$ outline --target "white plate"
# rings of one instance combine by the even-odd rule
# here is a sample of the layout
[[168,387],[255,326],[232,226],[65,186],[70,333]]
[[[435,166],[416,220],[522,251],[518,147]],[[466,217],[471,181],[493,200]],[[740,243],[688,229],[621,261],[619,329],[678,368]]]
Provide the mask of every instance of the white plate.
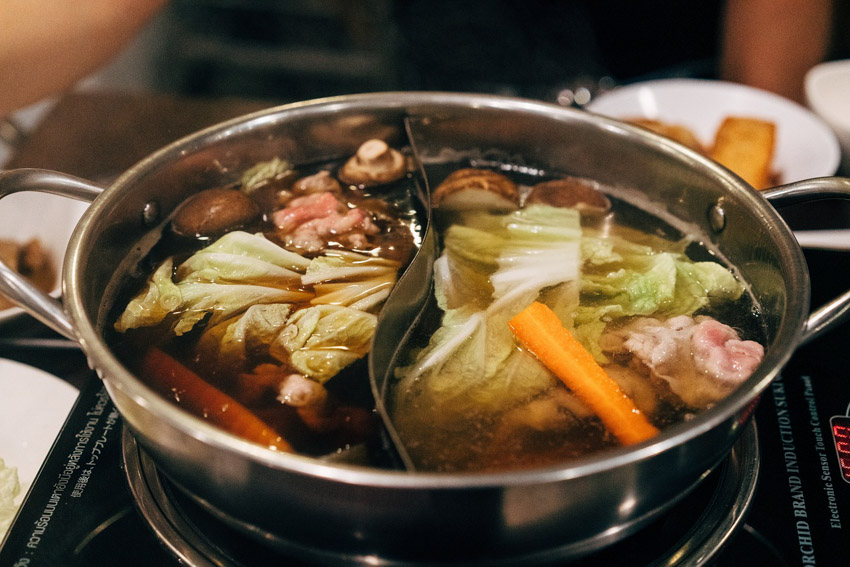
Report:
[[[38,238],[43,246],[48,250],[57,273],[61,273],[61,267],[69,239],[80,218],[90,204],[50,194],[31,192],[24,192],[10,195],[0,200],[0,239],[11,239],[22,244],[33,238]],[[24,313],[21,309],[15,307],[0,311],[0,325]],[[53,297],[59,297],[61,290],[58,276],[57,283],[51,293]]]
[[724,117],[731,115],[746,116],[772,121],[776,124],[777,139],[774,166],[783,183],[824,176],[834,175],[840,163],[840,149],[835,135],[823,120],[801,105],[773,93],[730,82],[693,79],[670,79],[637,83],[615,89],[598,97],[587,107],[589,111],[618,119],[645,118],[679,124],[690,129],[704,145],[710,146]]
[[24,493],[34,479],[64,423],[79,394],[76,388],[55,376],[33,367],[6,359],[0,359],[0,456],[8,467],[17,467],[19,481]]

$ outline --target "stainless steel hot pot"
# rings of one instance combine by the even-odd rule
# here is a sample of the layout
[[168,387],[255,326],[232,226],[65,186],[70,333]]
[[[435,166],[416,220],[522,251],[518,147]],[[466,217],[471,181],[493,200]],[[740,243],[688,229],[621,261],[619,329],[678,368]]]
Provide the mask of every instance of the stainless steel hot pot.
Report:
[[[61,174],[36,170],[16,170],[0,173],[0,195],[34,189],[92,201],[71,239],[63,267],[64,306],[37,292],[2,265],[0,291],[13,297],[30,313],[81,345],[138,442],[171,481],[216,515],[265,542],[325,562],[397,563],[416,559],[502,564],[575,556],[616,541],[665,510],[702,480],[727,454],[748,421],[759,396],[798,346],[841,320],[850,308],[850,292],[810,315],[810,284],[802,250],[773,205],[830,197],[850,198],[850,180],[837,178],[811,180],[759,193],[718,165],[666,139],[616,121],[543,103],[490,96],[437,93],[384,93],[333,98],[275,108],[223,123],[172,143],[132,167],[105,189]],[[380,470],[276,453],[234,437],[186,413],[157,395],[119,362],[102,339],[116,285],[115,274],[128,270],[154,243],[157,227],[188,194],[233,178],[254,162],[282,155],[296,164],[351,153],[368,137],[379,136],[393,143],[406,143],[405,116],[417,123],[417,149],[424,159],[439,159],[447,151],[491,151],[533,166],[596,179],[605,184],[633,189],[696,231],[739,268],[762,307],[769,341],[762,366],[743,386],[717,406],[639,446],[613,450],[557,467],[499,474],[430,474]],[[377,331],[375,356],[385,356],[395,335]]]

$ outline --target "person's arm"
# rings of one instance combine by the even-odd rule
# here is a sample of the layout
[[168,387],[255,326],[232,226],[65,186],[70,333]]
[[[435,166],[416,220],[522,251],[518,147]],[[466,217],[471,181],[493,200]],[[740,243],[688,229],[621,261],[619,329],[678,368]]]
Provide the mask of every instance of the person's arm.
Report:
[[829,48],[832,13],[832,0],[727,0],[721,40],[720,78],[769,90],[798,101],[803,101],[803,82],[806,71],[826,57]]
[[168,0],[0,0],[0,102],[0,117],[47,96],[61,92],[105,63],[120,51]]

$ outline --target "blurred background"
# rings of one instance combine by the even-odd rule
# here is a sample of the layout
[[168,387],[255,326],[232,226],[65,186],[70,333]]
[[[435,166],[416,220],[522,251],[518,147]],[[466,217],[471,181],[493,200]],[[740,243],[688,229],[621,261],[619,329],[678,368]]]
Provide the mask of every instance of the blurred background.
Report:
[[[514,95],[579,106],[617,85],[662,78],[718,78],[724,2],[665,0],[642,2],[615,0],[552,1],[540,0],[172,0],[107,64],[77,83],[71,93],[116,93],[152,97],[133,101],[138,106],[150,103],[149,114],[136,114],[121,121],[122,99],[68,101],[67,93],[49,97],[0,120],[0,166],[39,166],[93,175],[70,160],[44,159],[70,144],[81,146],[80,138],[107,148],[117,139],[125,148],[127,126],[140,124],[147,139],[97,178],[105,178],[155,148],[200,127],[261,107],[333,95],[396,90],[446,90]],[[850,58],[850,2],[835,1],[827,59]],[[67,106],[56,118],[56,134],[12,163],[10,157],[59,100]],[[155,108],[164,96],[181,101],[216,101],[217,107]],[[175,123],[187,108],[200,114]],[[104,121],[100,114],[118,116],[114,125]],[[222,102],[235,100],[252,104],[224,106]]]
[[[389,90],[443,89],[512,94],[554,100],[560,91],[586,86],[594,90],[618,83],[668,76],[713,77],[721,3],[656,0],[650,13],[644,3],[603,0],[581,3],[532,0],[523,3],[507,2],[398,0],[174,0],[117,59],[86,82],[86,86],[145,89],[202,97],[238,96],[277,103],[330,95]],[[850,57],[848,2],[836,2],[836,22],[830,58]]]

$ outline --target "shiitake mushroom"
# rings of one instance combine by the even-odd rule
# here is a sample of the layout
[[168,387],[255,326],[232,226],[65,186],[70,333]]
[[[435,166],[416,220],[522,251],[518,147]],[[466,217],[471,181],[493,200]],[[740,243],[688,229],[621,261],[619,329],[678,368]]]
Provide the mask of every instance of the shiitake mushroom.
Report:
[[525,200],[525,204],[547,204],[553,206],[578,209],[583,215],[603,215],[610,211],[611,203],[607,196],[599,188],[599,184],[591,180],[574,177],[566,177],[538,183],[532,187]]
[[515,209],[519,206],[520,194],[518,186],[506,176],[491,170],[472,168],[463,168],[453,172],[438,185],[433,194],[432,200],[434,206],[448,210],[460,210],[479,209],[484,210],[507,211]]
[[358,149],[355,155],[350,158],[339,171],[338,176],[341,182],[351,185],[364,187],[387,183],[400,179],[408,172],[407,160],[404,155],[399,151],[389,147],[385,142],[379,139],[370,139],[363,143]]
[[260,208],[252,198],[237,189],[221,188],[211,188],[199,192],[186,199],[179,207],[172,218],[171,225],[172,231],[180,236],[197,238],[218,236],[230,231],[245,227],[257,219],[260,214]]

